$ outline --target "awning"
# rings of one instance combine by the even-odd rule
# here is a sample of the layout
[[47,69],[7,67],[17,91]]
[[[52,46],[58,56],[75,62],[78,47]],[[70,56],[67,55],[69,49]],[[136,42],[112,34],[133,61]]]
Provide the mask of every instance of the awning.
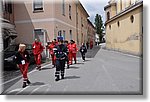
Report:
[[8,20],[1,20],[0,24],[1,22],[1,28],[11,29],[15,29],[15,25],[10,23]]
[[10,37],[13,39],[17,37],[17,33],[15,29],[15,25],[10,23],[8,20],[2,19],[1,20],[0,25],[2,29],[2,33],[5,40],[6,38],[5,37],[7,37],[7,38]]
[[15,39],[17,37],[17,33],[15,29],[3,29],[2,27],[2,32],[4,39],[6,39],[10,37],[13,39]]

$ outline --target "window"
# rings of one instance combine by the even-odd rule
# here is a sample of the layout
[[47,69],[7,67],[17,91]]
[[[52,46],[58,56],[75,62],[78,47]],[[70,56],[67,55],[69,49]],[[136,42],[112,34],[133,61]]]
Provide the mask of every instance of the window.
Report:
[[83,43],[83,32],[81,35],[81,43]]
[[110,12],[107,12],[107,20],[111,19],[110,18]]
[[12,14],[12,3],[10,2],[4,2],[3,7],[4,12]]
[[120,10],[122,10],[122,0],[120,0]]
[[129,0],[129,4],[131,5],[131,0]]
[[41,0],[34,0],[33,5],[34,11],[43,11],[43,1]]
[[77,13],[77,25],[78,23],[78,11]]
[[61,38],[62,34],[61,29],[58,33],[58,37],[59,35]]
[[83,28],[83,17],[81,17],[81,25]]
[[63,36],[64,40],[67,39],[65,38],[66,34],[65,30],[63,30],[63,31]]
[[72,40],[72,30],[70,30],[70,40]]
[[77,43],[79,46],[79,35],[77,31]]
[[120,22],[118,20],[117,24],[119,28],[120,25]]
[[34,38],[38,39],[42,44],[44,44],[44,40],[45,40],[44,36],[43,29],[34,29]]
[[69,5],[69,17],[71,20],[71,5]]
[[132,16],[134,15],[130,16],[130,20],[132,24],[134,21],[134,16]]
[[109,25],[109,29],[111,30],[111,25]]
[[66,16],[65,15],[65,0],[62,0],[62,15]]

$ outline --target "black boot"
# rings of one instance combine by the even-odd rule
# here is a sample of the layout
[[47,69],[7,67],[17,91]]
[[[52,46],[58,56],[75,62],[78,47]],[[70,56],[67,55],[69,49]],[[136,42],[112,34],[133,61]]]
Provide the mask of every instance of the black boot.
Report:
[[67,66],[68,70],[69,68],[69,63]]
[[23,82],[23,84],[22,88],[25,88],[27,86],[27,82]]
[[76,64],[77,64],[76,60],[75,63]]
[[27,82],[28,85],[31,84],[31,83],[28,79]]
[[39,65],[38,70],[41,71],[42,70],[41,65]]
[[55,68],[55,66],[54,64],[52,68]]
[[64,75],[61,75],[61,79],[64,79]]
[[55,81],[59,81],[60,80],[59,75],[57,76],[56,77]]

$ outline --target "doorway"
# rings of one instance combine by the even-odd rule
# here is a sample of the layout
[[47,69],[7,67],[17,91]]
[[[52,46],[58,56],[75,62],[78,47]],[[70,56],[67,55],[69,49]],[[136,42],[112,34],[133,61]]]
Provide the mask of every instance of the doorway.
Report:
[[[34,40],[35,38],[38,39],[42,44],[42,46],[47,47],[46,46],[47,44],[47,35],[45,30],[41,29],[34,29]],[[48,52],[46,49],[46,48],[44,50],[42,53],[42,59],[47,59],[45,58],[49,56],[47,54]]]

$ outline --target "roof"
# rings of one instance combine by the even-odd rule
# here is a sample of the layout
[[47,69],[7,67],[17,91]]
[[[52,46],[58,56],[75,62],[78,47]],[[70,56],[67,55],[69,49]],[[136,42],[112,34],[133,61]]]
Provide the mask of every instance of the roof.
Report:
[[88,23],[95,29],[95,28],[92,22],[88,19],[87,18]]
[[112,6],[116,6],[116,3],[112,3],[110,4],[105,6],[104,9],[105,10],[110,7]]
[[90,17],[88,13],[87,12],[84,7],[79,0],[76,0],[79,2],[77,2],[79,5],[83,10],[87,16],[88,17]]

